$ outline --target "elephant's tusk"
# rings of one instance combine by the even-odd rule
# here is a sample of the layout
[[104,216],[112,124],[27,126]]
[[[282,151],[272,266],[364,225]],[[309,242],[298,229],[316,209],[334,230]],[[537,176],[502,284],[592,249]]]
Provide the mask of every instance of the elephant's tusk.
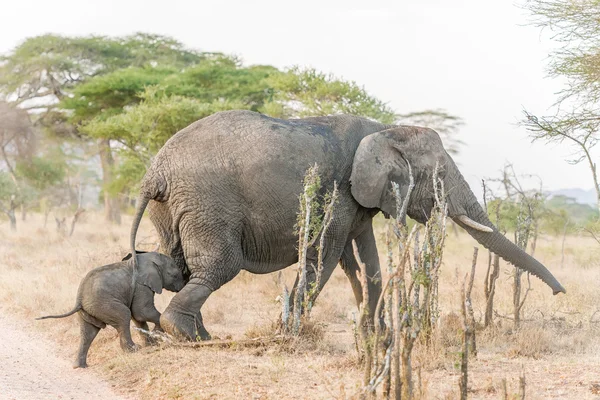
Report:
[[489,232],[487,233],[493,232],[493,229],[489,227],[474,221],[467,216],[465,215],[461,215],[457,217],[457,219],[464,224],[474,229],[484,232]]

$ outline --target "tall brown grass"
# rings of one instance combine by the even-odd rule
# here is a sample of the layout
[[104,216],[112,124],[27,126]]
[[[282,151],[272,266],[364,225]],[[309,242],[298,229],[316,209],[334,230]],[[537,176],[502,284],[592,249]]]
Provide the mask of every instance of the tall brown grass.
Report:
[[[298,351],[282,351],[280,347],[216,349],[181,349],[165,345],[145,348],[135,354],[122,354],[113,328],[103,330],[91,348],[88,362],[93,370],[103,374],[123,390],[146,398],[348,398],[359,392],[361,376],[354,343],[352,321],[358,314],[350,285],[339,267],[325,287],[312,312],[312,319],[322,330],[319,346],[308,346]],[[561,398],[586,398],[591,396],[590,385],[600,380],[600,248],[593,239],[580,236],[568,236],[566,245],[564,268],[560,268],[562,239],[541,235],[535,256],[550,269],[567,289],[567,295],[553,296],[550,289],[532,276],[532,290],[524,307],[521,330],[515,331],[509,318],[512,308],[511,267],[502,262],[496,293],[494,326],[478,334],[478,357],[469,363],[470,390],[473,398],[498,398],[502,378],[507,380],[508,392],[517,394],[519,377],[523,370],[527,378],[527,392],[531,399],[554,395]],[[43,229],[43,216],[32,215],[12,234],[8,222],[0,221],[0,310],[27,323],[30,329],[55,341],[66,358],[75,356],[79,331],[75,317],[49,321],[33,321],[34,317],[52,312],[66,311],[72,308],[80,280],[91,268],[120,260],[128,251],[129,218],[120,226],[105,225],[100,215],[85,213],[71,238],[57,233],[52,225]],[[413,368],[423,374],[414,393],[429,398],[455,398],[458,392],[460,337],[459,289],[466,272],[470,270],[474,240],[460,231],[458,236],[449,234],[440,275],[439,295],[440,321],[430,347],[416,346],[413,358]],[[276,299],[281,289],[276,274],[258,276],[244,272],[211,296],[203,308],[204,320],[213,337],[243,339],[276,320],[281,309]],[[485,307],[483,284],[487,255],[481,248],[472,296],[475,318],[482,323]],[[156,240],[151,224],[145,217],[138,236],[141,249],[152,249]],[[165,291],[155,299],[159,311],[163,311],[174,294]],[[385,260],[384,229],[377,228],[381,259]],[[290,267],[282,274],[289,287],[293,282],[295,271]]]

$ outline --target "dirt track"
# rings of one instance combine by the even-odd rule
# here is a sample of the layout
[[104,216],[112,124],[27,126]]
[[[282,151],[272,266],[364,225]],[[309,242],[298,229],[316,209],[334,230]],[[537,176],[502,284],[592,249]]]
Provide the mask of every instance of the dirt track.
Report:
[[124,399],[111,389],[110,385],[100,379],[91,370],[74,369],[71,366],[72,359],[56,353],[53,344],[39,335],[26,331],[7,316],[5,312],[0,309],[0,399],[13,399],[17,400],[36,399]]

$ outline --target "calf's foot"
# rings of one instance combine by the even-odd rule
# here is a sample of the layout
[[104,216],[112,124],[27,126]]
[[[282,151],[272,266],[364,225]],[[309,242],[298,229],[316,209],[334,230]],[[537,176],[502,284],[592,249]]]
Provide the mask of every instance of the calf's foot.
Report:
[[76,359],[72,366],[74,369],[81,368],[87,368],[88,366],[85,360]]

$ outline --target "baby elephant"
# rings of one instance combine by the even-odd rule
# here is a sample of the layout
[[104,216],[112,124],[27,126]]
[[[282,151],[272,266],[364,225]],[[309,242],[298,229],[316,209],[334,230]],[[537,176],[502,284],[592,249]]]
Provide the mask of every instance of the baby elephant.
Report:
[[135,279],[135,288],[132,287],[133,261],[129,253],[121,262],[95,268],[84,277],[79,287],[75,307],[67,313],[60,315],[45,316],[36,319],[63,318],[78,312],[81,338],[77,359],[74,364],[74,368],[86,368],[87,351],[101,328],[111,325],[118,331],[121,348],[126,351],[135,351],[140,348],[132,340],[130,329],[130,322],[132,318],[136,326],[148,330],[147,320],[155,324],[155,330],[160,330],[160,314],[154,306],[154,293],[161,293],[163,288],[175,292],[180,291],[185,284],[182,273],[173,260],[168,256],[154,252],[139,252],[137,258],[138,262]]

